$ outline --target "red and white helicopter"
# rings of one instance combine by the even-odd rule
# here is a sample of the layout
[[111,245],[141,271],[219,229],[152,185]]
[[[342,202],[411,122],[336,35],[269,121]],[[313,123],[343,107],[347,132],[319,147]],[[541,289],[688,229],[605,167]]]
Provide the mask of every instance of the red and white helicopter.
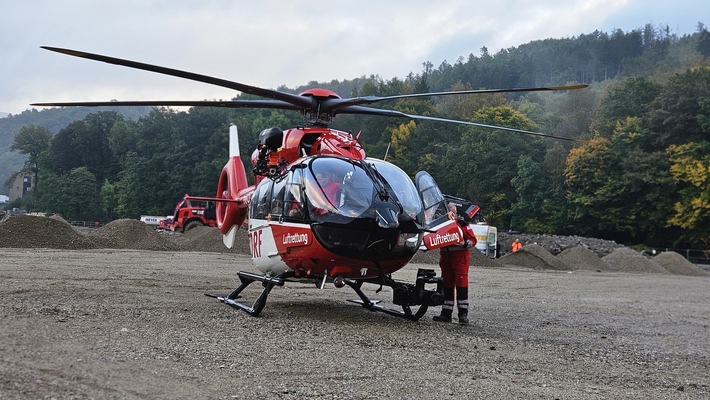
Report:
[[[306,119],[303,127],[289,129],[269,128],[260,133],[258,146],[250,158],[256,182],[250,186],[239,152],[237,127],[230,127],[230,157],[219,177],[216,198],[201,198],[216,201],[218,226],[227,247],[233,246],[238,228],[248,226],[252,259],[259,272],[238,271],[240,285],[227,296],[211,296],[258,317],[272,288],[290,282],[314,283],[321,288],[328,282],[337,287],[349,286],[356,292],[363,307],[414,320],[421,318],[430,306],[443,304],[442,280],[431,270],[419,270],[415,284],[395,281],[391,275],[406,265],[422,245],[431,250],[461,242],[463,237],[460,225],[448,214],[444,197],[431,176],[424,171],[417,173],[414,181],[398,167],[383,160],[367,157],[356,136],[327,127],[337,114],[375,115],[456,123],[561,139],[569,139],[530,131],[471,122],[408,114],[392,110],[372,108],[364,105],[390,100],[435,96],[581,89],[588,85],[480,90],[411,94],[383,97],[373,96],[342,98],[330,90],[317,88],[307,90],[297,95],[169,68],[79,51],[52,47],[42,47],[59,53],[174,76],[224,87],[265,98],[260,100],[205,101],[132,101],[35,103],[34,106],[201,106],[243,108],[266,108],[299,111]],[[401,307],[402,311],[380,305],[378,301],[369,299],[361,289],[364,283],[392,287],[393,303]],[[242,291],[253,282],[261,282],[264,290],[250,305],[241,300]],[[411,306],[419,306],[415,313]]]

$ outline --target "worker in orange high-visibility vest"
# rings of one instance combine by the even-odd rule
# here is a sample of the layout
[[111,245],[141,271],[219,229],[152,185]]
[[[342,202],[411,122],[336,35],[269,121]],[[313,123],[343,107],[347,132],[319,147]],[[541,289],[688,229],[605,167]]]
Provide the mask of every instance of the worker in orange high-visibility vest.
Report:
[[522,248],[522,243],[518,240],[520,239],[516,239],[512,244],[512,252],[516,252]]

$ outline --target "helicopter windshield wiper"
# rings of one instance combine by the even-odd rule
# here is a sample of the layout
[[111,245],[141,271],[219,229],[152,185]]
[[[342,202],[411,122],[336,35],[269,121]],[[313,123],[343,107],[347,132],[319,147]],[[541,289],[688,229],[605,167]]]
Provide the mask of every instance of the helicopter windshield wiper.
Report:
[[378,173],[374,167],[363,160],[358,160],[358,163],[372,181],[379,198],[383,201],[388,201],[391,196],[387,190],[384,182],[384,178]]

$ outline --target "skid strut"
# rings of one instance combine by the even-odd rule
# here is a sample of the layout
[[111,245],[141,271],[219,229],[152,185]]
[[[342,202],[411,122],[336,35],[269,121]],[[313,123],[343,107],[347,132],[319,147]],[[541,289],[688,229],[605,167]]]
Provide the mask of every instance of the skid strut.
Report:
[[[394,294],[394,303],[402,306],[402,311],[386,307],[379,305],[379,300],[370,300],[361,289],[363,281],[357,281],[346,279],[342,282],[354,290],[360,298],[360,300],[348,300],[361,305],[365,308],[374,311],[384,312],[391,315],[416,321],[426,314],[429,306],[438,306],[443,304],[443,282],[441,278],[435,276],[431,270],[420,269],[418,272],[417,280],[415,285],[397,282],[388,277],[383,279],[370,282],[387,286],[392,287]],[[429,290],[425,289],[425,284],[436,284],[436,290]],[[417,312],[413,313],[411,307],[413,305],[419,305]]]
[[[235,308],[243,310],[253,316],[258,316],[264,307],[269,293],[274,286],[283,286],[286,278],[293,275],[289,272],[274,276],[260,275],[244,271],[239,271],[238,274],[241,284],[227,296],[222,296],[207,294],[206,295],[217,299],[222,302]],[[264,289],[251,306],[236,300],[240,297],[240,293],[248,286],[255,281],[261,281]]]

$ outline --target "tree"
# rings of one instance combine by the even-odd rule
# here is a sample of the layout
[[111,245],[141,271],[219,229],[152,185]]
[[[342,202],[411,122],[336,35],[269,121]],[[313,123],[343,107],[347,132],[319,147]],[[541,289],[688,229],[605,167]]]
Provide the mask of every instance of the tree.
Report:
[[698,26],[698,38],[697,42],[696,47],[699,53],[706,57],[710,57],[710,33],[705,26]]
[[118,190],[115,184],[113,184],[107,180],[105,180],[100,189],[101,207],[104,213],[104,219],[110,221],[116,218],[118,209],[119,209],[120,199]]
[[543,206],[547,194],[545,189],[549,187],[542,169],[542,163],[529,155],[526,154],[519,157],[517,163],[517,175],[511,179],[511,184],[516,192],[517,198],[511,209],[511,228],[516,230],[521,229],[529,233],[552,233],[553,229],[551,225],[545,221],[543,213]]
[[706,248],[710,246],[710,201],[710,142],[703,141],[678,145],[672,145],[666,150],[671,162],[670,171],[678,189],[679,199],[673,206],[674,213],[667,222],[671,225],[683,228],[683,239],[695,246]]
[[694,141],[707,140],[710,135],[710,130],[707,125],[708,116],[710,111],[710,67],[693,69],[673,76],[663,88],[653,102],[649,111],[644,118],[644,124],[649,130],[652,135],[650,144],[660,148],[665,148],[672,144],[682,144]]
[[50,147],[50,157],[55,171],[62,174],[69,173],[73,168],[85,167],[101,182],[110,173],[113,159],[109,143],[109,133],[116,122],[122,121],[122,117],[114,112],[101,112],[99,113],[91,114],[82,120],[73,122],[63,129],[52,139]]
[[24,166],[32,171],[35,177],[35,187],[37,187],[38,165],[38,161],[41,154],[48,150],[52,135],[49,129],[40,126],[32,125],[23,126],[10,147],[12,151],[17,151],[28,156]]
[[[526,135],[480,128],[460,127],[460,140],[445,147],[446,152],[442,159],[434,165],[434,177],[444,192],[472,200],[481,206],[485,215],[490,223],[499,226],[510,226],[511,220],[510,210],[517,199],[517,192],[510,182],[518,173],[518,161],[521,156],[528,155],[534,159],[543,159],[544,149],[540,140]],[[521,113],[509,106],[500,107],[484,107],[475,114],[475,121],[483,123],[529,130],[537,129],[535,123]]]
[[597,132],[608,137],[612,134],[617,122],[622,121],[628,117],[642,117],[649,109],[649,107],[661,91],[661,86],[643,77],[633,77],[610,85],[604,93],[592,125],[593,129]]
[[574,208],[574,218],[582,234],[607,238],[624,242],[633,241],[661,245],[665,239],[665,224],[658,222],[667,220],[671,209],[672,201],[668,195],[673,189],[668,170],[667,158],[663,152],[654,151],[650,152],[644,150],[641,145],[649,134],[641,128],[641,124],[639,118],[629,118],[623,123],[619,123],[611,139],[597,137],[570,151],[565,172],[568,200]]
[[410,121],[406,124],[401,124],[396,128],[392,130],[391,139],[391,147],[389,151],[390,161],[404,170],[412,170],[416,168],[416,163],[411,162],[413,159],[411,150],[409,145],[409,141],[412,134],[416,129],[417,125],[414,121]]
[[83,221],[92,221],[100,218],[100,200],[98,195],[96,177],[85,167],[80,167],[72,170],[66,177],[67,190],[66,211],[65,218]]
[[68,190],[69,186],[65,177],[55,173],[48,168],[40,171],[42,183],[42,191],[32,191],[31,196],[37,196],[37,208],[47,213],[54,213],[62,215],[68,218]]

